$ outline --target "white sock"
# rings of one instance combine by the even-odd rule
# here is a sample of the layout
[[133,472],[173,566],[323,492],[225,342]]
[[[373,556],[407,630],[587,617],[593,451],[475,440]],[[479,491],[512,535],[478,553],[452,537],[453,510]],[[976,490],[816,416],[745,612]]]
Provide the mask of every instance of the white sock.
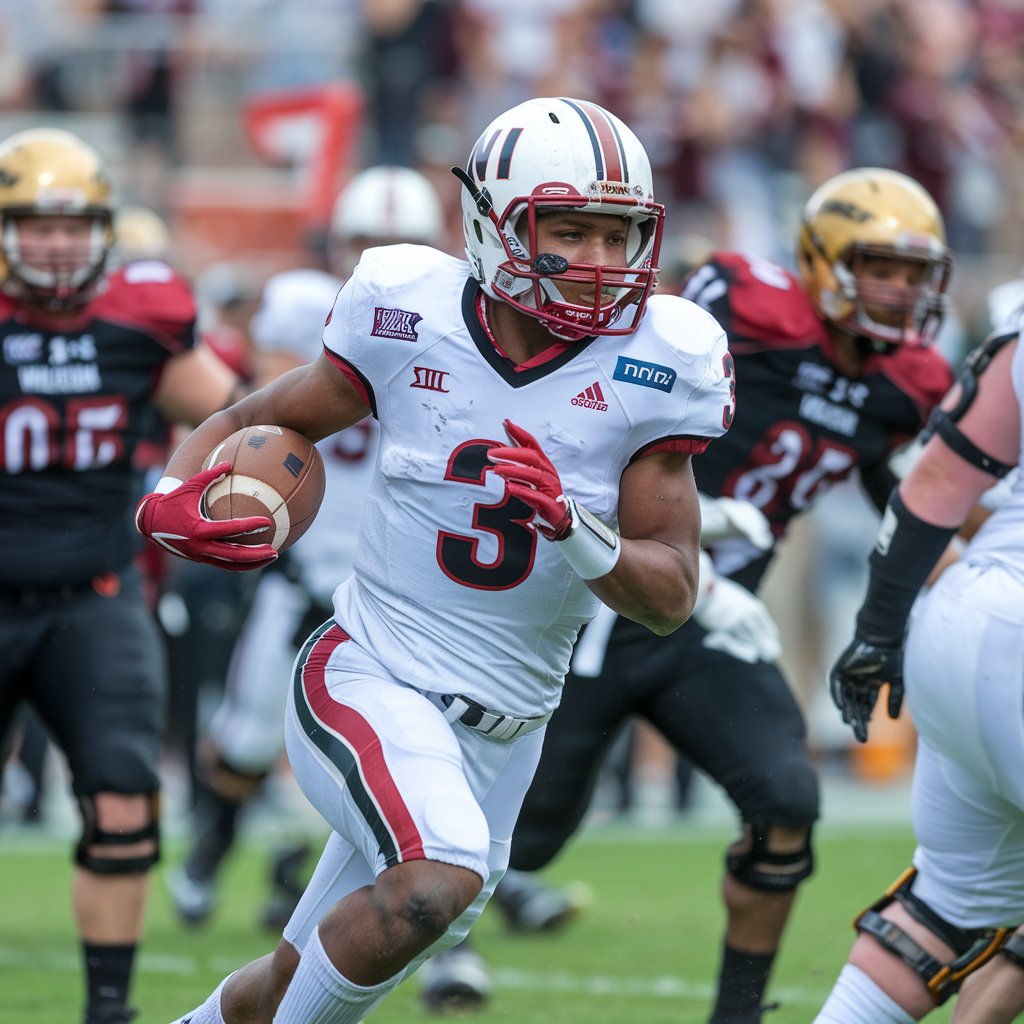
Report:
[[211,995],[198,1007],[190,1013],[187,1013],[171,1024],[225,1024],[221,1009],[221,994],[226,982],[237,972],[233,972],[223,979]]
[[862,970],[850,964],[845,964],[824,1006],[815,1019],[813,1024],[914,1024],[915,1019],[879,988],[877,984]]
[[403,976],[404,971],[377,986],[367,987],[355,985],[344,977],[331,962],[322,945],[318,931],[314,931],[307,942],[294,975],[274,1018],[274,1024],[359,1024],[375,1005],[394,989]]

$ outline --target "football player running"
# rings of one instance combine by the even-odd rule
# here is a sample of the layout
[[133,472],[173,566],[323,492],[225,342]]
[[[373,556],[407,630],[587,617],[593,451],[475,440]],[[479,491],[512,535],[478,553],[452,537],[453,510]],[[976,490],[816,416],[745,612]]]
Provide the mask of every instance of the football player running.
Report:
[[[217,873],[234,844],[241,809],[255,796],[280,760],[284,745],[283,714],[291,668],[300,642],[331,614],[331,596],[336,585],[351,573],[359,523],[375,461],[378,431],[372,415],[319,443],[327,475],[322,511],[298,544],[263,574],[252,600],[252,607],[233,652],[223,697],[199,746],[193,840],[184,864],[168,878],[178,916],[190,925],[203,923],[215,909]],[[334,203],[327,241],[331,273],[317,269],[296,269],[276,274],[266,282],[250,327],[258,384],[269,383],[286,371],[313,361],[321,354],[324,323],[341,286],[367,247],[403,243],[439,245],[443,226],[440,200],[430,182],[414,169],[379,165],[360,172],[344,187]],[[266,925],[280,931],[301,895],[305,842],[278,851],[271,870],[271,897],[262,914]]]
[[[163,261],[147,260],[108,270],[114,238],[110,180],[98,154],[73,134],[58,129],[32,129],[0,143],[0,403],[2,426],[0,508],[0,738],[8,734],[21,701],[34,707],[67,760],[83,826],[75,851],[73,910],[86,974],[85,1024],[120,1024],[134,1017],[128,998],[151,869],[159,857],[159,762],[166,696],[161,641],[146,607],[140,575],[132,563],[139,546],[131,515],[143,486],[134,460],[159,420],[195,424],[238,397],[236,380],[208,349],[196,346],[194,301],[184,281]],[[235,568],[263,555],[249,550]]]
[[[304,791],[333,829],[321,860],[275,951],[228,977],[185,1021],[356,1024],[434,950],[457,943],[481,911],[507,864],[513,826],[561,690],[575,636],[602,601],[659,635],[673,631],[690,615],[697,593],[699,510],[690,462],[732,419],[731,368],[722,329],[709,314],[675,296],[653,296],[664,211],[655,201],[648,158],[630,128],[592,102],[535,98],[499,116],[483,131],[460,177],[468,264],[421,245],[368,249],[333,306],[324,335],[324,354],[201,425],[173,455],[161,485],[138,506],[138,526],[190,558],[231,557],[230,541],[209,552],[199,498],[223,466],[199,470],[211,447],[246,423],[279,422],[319,441],[373,413],[380,424],[380,444],[352,573],[334,592],[334,618],[312,632],[296,660],[285,726],[288,757]],[[260,528],[255,517],[217,525],[238,531]],[[248,557],[274,558],[272,547],[246,547]]]
[[[1015,1019],[1024,1003],[1024,799],[1022,730],[1024,623],[1024,488],[1020,471],[1024,358],[1019,318],[1011,318],[967,358],[960,380],[929,425],[930,436],[917,462],[890,497],[871,559],[867,594],[857,617],[854,639],[832,667],[831,684],[834,699],[860,739],[866,738],[872,711],[884,686],[888,714],[897,714],[905,695],[918,735],[912,794],[912,818],[917,845],[912,864],[854,923],[859,934],[829,998],[816,1020],[822,1024],[904,1024],[921,1018],[959,992],[951,1019],[959,1024],[1001,1024]],[[1013,482],[963,552],[914,605],[921,587],[949,542],[996,479],[1013,474]]]
[[[930,196],[914,181],[893,171],[865,168],[843,173],[822,185],[805,205],[798,249],[799,277],[765,260],[726,251],[714,254],[688,278],[683,295],[711,311],[727,331],[740,390],[735,418],[727,434],[693,462],[704,517],[703,540],[720,580],[686,625],[665,639],[648,635],[626,617],[616,619],[603,653],[585,632],[577,655],[585,655],[587,679],[568,676],[560,709],[549,725],[540,764],[522,809],[511,852],[511,867],[535,871],[551,862],[583,820],[603,757],[622,723],[636,714],[650,721],[682,755],[722,786],[742,818],[742,835],[726,852],[722,891],[727,916],[712,1024],[755,1024],[762,1019],[764,994],[798,887],[813,871],[811,831],[819,810],[818,782],[806,748],[803,716],[775,660],[775,637],[753,595],[788,524],[830,485],[855,472],[880,510],[895,480],[887,462],[892,451],[915,435],[951,383],[950,369],[930,343],[942,319],[951,264],[941,216]],[[771,527],[766,538],[743,510],[763,513]],[[724,580],[748,596],[747,607],[721,584]]]

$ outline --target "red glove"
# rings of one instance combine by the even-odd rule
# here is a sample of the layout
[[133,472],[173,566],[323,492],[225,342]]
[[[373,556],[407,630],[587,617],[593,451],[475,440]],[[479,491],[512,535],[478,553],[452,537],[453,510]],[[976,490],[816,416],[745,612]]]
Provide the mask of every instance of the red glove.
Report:
[[177,556],[234,571],[242,571],[261,568],[276,560],[278,553],[270,544],[249,545],[230,542],[229,538],[266,532],[271,528],[271,520],[263,515],[218,521],[208,519],[202,512],[202,499],[209,487],[225,477],[231,469],[231,462],[222,462],[207,470],[201,471],[166,493],[154,492],[144,496],[137,507],[135,521],[140,533]]
[[497,446],[488,450],[488,457],[495,465],[494,472],[508,482],[508,492],[522,500],[536,511],[538,530],[549,540],[561,541],[570,534],[573,527],[572,502],[564,493],[558,472],[535,438],[528,432],[506,419],[504,425],[507,435],[512,443],[511,447]]

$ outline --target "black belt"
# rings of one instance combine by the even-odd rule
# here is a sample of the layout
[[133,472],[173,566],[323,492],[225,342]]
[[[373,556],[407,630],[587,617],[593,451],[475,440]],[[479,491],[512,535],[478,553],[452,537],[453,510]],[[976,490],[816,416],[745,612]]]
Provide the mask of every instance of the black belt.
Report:
[[11,587],[0,584],[0,604],[8,607],[31,610],[56,606],[64,603],[78,596],[96,589],[96,584],[110,578],[120,587],[117,573],[106,573],[79,583],[63,583],[50,586]]
[[509,740],[536,730],[545,724],[551,718],[551,711],[545,715],[523,718],[489,710],[471,699],[461,695],[445,694],[428,694],[441,708],[447,721],[457,722],[482,733],[494,739]]

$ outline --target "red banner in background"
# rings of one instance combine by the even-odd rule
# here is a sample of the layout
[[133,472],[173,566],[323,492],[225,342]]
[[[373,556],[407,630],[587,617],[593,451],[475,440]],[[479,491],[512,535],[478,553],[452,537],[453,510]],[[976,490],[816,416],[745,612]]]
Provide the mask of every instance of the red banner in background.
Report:
[[327,227],[335,198],[344,180],[349,176],[363,108],[363,96],[359,87],[347,82],[333,82],[321,86],[272,92],[255,97],[247,103],[243,116],[246,135],[255,153],[272,164],[294,167],[300,174],[299,190],[305,211],[304,220],[309,227]]

